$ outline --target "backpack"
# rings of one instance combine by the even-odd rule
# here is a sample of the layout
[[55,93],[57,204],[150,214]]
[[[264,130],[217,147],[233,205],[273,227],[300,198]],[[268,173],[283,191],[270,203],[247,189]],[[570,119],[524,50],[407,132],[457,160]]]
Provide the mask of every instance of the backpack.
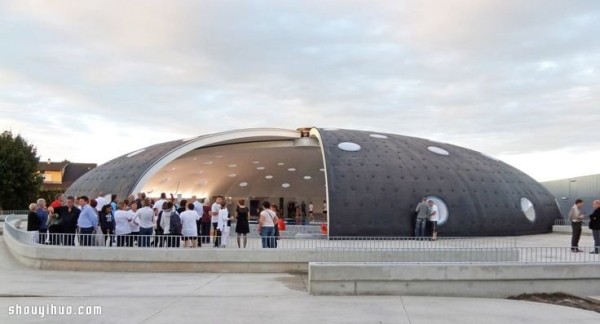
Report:
[[176,213],[175,212],[171,214],[170,223],[170,227],[169,231],[171,235],[180,235],[182,232],[182,224],[180,216]]

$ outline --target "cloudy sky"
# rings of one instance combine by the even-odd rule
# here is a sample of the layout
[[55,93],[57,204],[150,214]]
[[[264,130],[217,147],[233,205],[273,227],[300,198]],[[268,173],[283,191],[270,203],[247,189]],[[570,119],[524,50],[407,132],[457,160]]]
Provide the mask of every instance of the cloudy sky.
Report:
[[103,163],[119,155],[159,142],[234,129],[252,127],[294,128],[309,126],[361,129],[423,137],[459,145],[494,155],[542,181],[552,179],[600,173],[600,1],[488,1],[484,0],[440,1],[309,1],[232,1],[0,1],[0,129],[19,133],[36,146],[42,159]]

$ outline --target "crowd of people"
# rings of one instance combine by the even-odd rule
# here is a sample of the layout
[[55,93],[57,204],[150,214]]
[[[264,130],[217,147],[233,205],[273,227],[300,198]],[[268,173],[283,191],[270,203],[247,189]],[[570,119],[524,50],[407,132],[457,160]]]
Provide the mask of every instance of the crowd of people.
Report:
[[[235,215],[230,215],[224,196],[217,196],[213,203],[207,197],[201,201],[194,195],[189,201],[185,199],[178,201],[172,196],[168,199],[164,192],[156,202],[143,193],[121,200],[114,194],[109,202],[102,193],[96,198],[91,200],[88,196],[73,197],[57,194],[54,201],[47,207],[45,200],[41,198],[30,204],[27,220],[27,230],[37,232],[37,243],[54,245],[79,246],[156,247],[200,247],[204,244],[216,247],[227,247],[229,239],[232,221],[236,221],[237,248],[246,248],[248,240],[247,236],[250,231],[249,220],[250,209],[246,205],[245,199],[239,200],[235,210]],[[276,248],[279,235],[279,227],[281,223],[277,206],[265,200],[258,222],[258,230],[263,248]]]

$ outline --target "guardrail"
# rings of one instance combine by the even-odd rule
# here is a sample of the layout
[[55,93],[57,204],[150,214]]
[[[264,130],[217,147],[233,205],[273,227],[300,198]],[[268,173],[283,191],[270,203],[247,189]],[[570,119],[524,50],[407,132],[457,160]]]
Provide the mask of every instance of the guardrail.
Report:
[[[329,261],[342,262],[392,262],[425,263],[481,263],[600,263],[600,254],[589,254],[594,251],[594,247],[579,247],[585,252],[579,253],[571,252],[570,247],[518,247],[516,237],[478,237],[474,238],[456,237],[441,237],[436,240],[395,237],[327,237],[287,236],[283,234],[279,239],[268,237],[268,243],[276,245],[276,249],[268,249],[282,253],[287,252],[309,253],[308,261],[325,262]],[[27,232],[20,229],[20,224],[26,217],[22,215],[11,215],[6,218],[5,235],[9,235],[18,242],[28,246],[55,249],[91,250],[103,250],[102,254],[118,254],[122,251],[144,251],[144,256],[152,252],[178,249],[193,252],[189,249],[183,249],[186,242],[190,245],[191,240],[178,236],[152,235],[128,235],[120,236],[97,234],[76,234]],[[196,251],[212,252],[226,251],[249,255],[263,249],[263,240],[254,233],[247,238],[246,249],[238,249],[236,234],[232,233],[226,239],[221,237],[223,248],[213,248],[214,238],[206,237],[195,238],[203,245]],[[239,245],[245,244],[242,238]]]
[[[269,243],[283,249],[358,249],[417,249],[466,248],[516,248],[516,237],[438,237],[435,241],[428,237],[423,238],[405,237],[335,237],[319,234],[297,233],[291,234],[287,231],[281,231],[280,236],[268,239]],[[159,235],[129,235],[121,237],[113,235],[104,235],[99,231],[93,234],[44,233],[32,232],[27,232],[20,229],[20,223],[26,220],[26,215],[12,215],[7,217],[7,223],[5,227],[16,237],[19,242],[29,245],[67,245],[77,247],[97,246],[126,245],[130,247],[163,247],[167,248],[182,247],[185,241],[183,236]],[[262,239],[256,231],[251,231],[246,237],[246,248],[255,249],[263,247]],[[219,245],[228,248],[237,248],[237,233],[230,232],[226,238],[222,237]],[[204,247],[214,245],[215,238],[210,236],[196,236],[196,242]],[[244,238],[240,237],[240,245],[244,247]]]
[[[571,225],[571,221],[568,219],[557,219],[554,221],[554,225],[561,226],[569,226]],[[582,221],[582,226],[587,227],[589,224],[589,220],[586,220]]]

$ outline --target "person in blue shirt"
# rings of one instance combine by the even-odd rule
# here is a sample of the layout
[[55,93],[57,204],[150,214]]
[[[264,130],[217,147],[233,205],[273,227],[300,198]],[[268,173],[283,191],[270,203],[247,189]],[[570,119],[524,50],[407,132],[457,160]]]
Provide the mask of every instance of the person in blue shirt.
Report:
[[80,230],[80,234],[83,234],[80,240],[80,245],[85,246],[92,246],[92,235],[95,231],[98,224],[98,218],[95,210],[89,204],[89,198],[86,196],[81,196],[79,199],[79,203],[81,210],[78,220],[78,226]]
[[37,208],[36,213],[38,217],[39,221],[39,239],[38,244],[46,244],[47,233],[48,227],[48,212],[46,207],[46,203],[45,199],[41,198],[37,200]]

